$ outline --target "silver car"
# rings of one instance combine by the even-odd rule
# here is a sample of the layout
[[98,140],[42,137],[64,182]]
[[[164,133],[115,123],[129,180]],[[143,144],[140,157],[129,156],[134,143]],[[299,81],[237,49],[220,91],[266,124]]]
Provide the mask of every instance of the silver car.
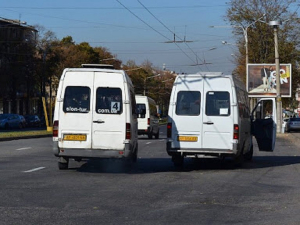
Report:
[[292,117],[294,118],[289,118],[287,122],[286,121],[286,125],[285,128],[286,132],[295,131],[300,131],[300,118]]

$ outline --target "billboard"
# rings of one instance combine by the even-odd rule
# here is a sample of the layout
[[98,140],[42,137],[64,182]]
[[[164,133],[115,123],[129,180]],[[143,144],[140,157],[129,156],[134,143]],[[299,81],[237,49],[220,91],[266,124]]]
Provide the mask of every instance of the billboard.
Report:
[[[276,97],[276,64],[247,64],[247,90],[250,97]],[[291,64],[280,64],[280,91],[281,97],[291,97],[292,68]]]

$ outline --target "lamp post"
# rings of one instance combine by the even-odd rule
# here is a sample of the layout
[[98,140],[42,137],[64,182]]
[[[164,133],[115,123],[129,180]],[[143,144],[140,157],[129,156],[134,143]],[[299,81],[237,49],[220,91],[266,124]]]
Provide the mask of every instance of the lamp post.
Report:
[[278,48],[278,26],[282,24],[281,23],[280,21],[271,21],[270,20],[269,25],[273,27],[274,31],[274,36],[275,54],[276,73],[276,97],[277,107],[276,111],[277,115],[277,133],[281,133],[282,131],[282,105],[280,89],[280,66]]

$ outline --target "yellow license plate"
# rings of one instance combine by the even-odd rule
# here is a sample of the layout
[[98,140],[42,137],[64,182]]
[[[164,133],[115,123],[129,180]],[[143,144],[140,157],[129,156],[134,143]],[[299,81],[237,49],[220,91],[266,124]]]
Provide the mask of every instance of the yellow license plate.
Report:
[[84,134],[85,135],[79,134],[74,134],[70,135],[72,134],[66,134],[68,135],[64,135],[64,139],[62,140],[71,141],[86,141],[86,135]]
[[182,141],[193,142],[197,142],[198,141],[198,137],[194,136],[178,136],[178,141]]

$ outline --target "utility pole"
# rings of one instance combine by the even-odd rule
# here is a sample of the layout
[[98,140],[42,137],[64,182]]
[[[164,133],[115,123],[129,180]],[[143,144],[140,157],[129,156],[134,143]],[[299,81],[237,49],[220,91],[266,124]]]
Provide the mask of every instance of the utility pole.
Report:
[[274,32],[274,36],[275,54],[276,74],[276,93],[277,107],[276,111],[277,115],[277,133],[281,133],[282,131],[282,105],[280,89],[280,66],[278,48],[278,26],[282,24],[281,23],[280,21],[270,21],[268,25],[273,26]]

